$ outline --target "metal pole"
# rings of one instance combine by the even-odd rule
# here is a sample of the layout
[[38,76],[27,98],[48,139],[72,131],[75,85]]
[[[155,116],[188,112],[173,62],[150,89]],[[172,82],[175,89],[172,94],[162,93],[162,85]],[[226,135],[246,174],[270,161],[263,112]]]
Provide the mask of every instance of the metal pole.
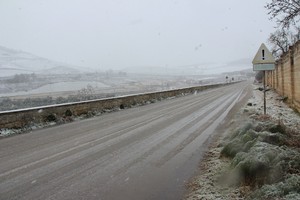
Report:
[[266,79],[265,81],[266,77],[266,72],[264,69],[264,75],[263,82],[264,88],[263,86],[264,90],[264,115],[266,115]]

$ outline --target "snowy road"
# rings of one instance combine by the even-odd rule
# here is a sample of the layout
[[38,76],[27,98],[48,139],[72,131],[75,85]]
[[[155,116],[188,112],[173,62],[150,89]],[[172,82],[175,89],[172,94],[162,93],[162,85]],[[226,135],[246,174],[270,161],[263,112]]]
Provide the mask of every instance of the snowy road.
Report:
[[221,124],[232,115],[229,111],[240,106],[241,100],[246,98],[249,86],[247,82],[235,84],[182,97],[163,101],[148,105],[107,114],[98,117],[59,126],[35,131],[31,133],[7,138],[0,140],[0,199],[104,199],[180,199],[184,189],[184,183],[196,170],[203,151],[207,145],[207,141],[217,130],[223,130]]

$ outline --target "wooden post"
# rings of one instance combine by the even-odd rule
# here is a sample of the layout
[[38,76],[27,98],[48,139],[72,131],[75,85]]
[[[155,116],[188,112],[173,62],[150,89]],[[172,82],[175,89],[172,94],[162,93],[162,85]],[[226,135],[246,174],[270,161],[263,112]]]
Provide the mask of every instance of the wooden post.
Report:
[[264,70],[263,84],[264,96],[264,115],[266,115],[266,71]]

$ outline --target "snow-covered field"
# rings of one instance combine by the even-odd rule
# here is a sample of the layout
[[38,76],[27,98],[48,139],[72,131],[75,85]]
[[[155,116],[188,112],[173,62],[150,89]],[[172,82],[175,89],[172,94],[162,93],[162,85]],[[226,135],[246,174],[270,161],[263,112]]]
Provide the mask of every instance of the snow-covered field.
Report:
[[90,86],[97,89],[110,88],[110,86],[105,84],[101,82],[91,81],[79,81],[75,82],[63,82],[48,84],[38,88],[28,91],[22,91],[13,93],[1,94],[0,95],[0,96],[4,97],[5,96],[11,96],[30,95],[44,93],[62,92],[69,91],[77,91],[87,87]]

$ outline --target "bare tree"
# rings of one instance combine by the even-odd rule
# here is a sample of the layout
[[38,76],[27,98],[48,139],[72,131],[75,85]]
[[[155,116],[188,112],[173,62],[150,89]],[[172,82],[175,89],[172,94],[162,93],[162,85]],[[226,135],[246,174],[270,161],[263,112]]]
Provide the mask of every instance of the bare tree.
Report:
[[92,85],[88,84],[87,87],[80,90],[78,92],[77,96],[82,100],[86,100],[93,99],[95,96],[95,89]]
[[267,4],[265,7],[268,9],[268,13],[271,17],[271,19],[276,19],[277,22],[279,26],[281,26],[283,28],[288,28],[291,26],[289,25],[294,25],[299,21],[300,11],[300,0],[272,0],[272,2]]
[[275,58],[279,58],[282,54],[288,51],[290,44],[289,38],[288,35],[289,33],[283,29],[282,30],[278,30],[273,33],[271,33],[268,39],[268,42],[272,45],[271,49],[272,53]]
[[300,40],[300,26],[296,26],[295,25],[294,30],[295,33],[291,35],[292,39],[291,37],[292,43],[293,44],[294,44],[298,41]]
[[271,33],[268,39],[268,43],[272,45],[271,51],[275,58],[278,58],[283,54],[288,51],[290,46],[294,45],[296,42],[300,40],[300,27],[298,26],[294,26],[292,31],[292,29],[289,30],[283,29],[276,30],[274,33]]

